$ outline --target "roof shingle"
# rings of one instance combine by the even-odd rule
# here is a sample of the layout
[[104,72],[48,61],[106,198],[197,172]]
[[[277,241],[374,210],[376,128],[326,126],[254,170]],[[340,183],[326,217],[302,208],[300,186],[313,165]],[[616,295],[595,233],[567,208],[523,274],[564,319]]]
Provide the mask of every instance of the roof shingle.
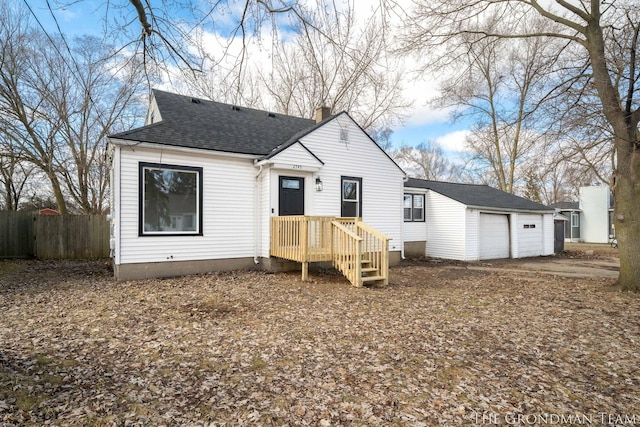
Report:
[[510,210],[539,211],[553,211],[553,208],[523,198],[491,187],[486,185],[466,184],[423,180],[414,178],[410,178],[404,185],[410,188],[422,188],[429,189],[464,204],[468,206]]
[[265,111],[184,96],[154,89],[153,93],[162,117],[160,122],[109,136],[117,139],[236,153],[267,156],[274,148],[287,142],[296,134],[316,125],[314,120],[272,113]]

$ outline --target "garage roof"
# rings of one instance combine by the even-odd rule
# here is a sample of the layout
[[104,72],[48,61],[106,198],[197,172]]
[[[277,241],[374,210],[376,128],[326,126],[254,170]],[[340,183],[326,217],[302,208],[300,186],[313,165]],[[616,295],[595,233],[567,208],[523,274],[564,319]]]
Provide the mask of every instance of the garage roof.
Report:
[[405,188],[422,188],[431,190],[471,207],[493,209],[521,211],[554,211],[554,208],[496,189],[487,185],[465,184],[425,180],[413,178],[409,178],[404,184]]

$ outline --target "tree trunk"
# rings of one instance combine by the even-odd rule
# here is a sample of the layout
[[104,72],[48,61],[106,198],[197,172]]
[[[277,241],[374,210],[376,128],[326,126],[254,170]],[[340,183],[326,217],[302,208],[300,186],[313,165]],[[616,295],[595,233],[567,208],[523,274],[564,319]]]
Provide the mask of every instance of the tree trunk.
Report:
[[614,222],[619,251],[620,263],[620,274],[617,284],[620,289],[627,291],[640,291],[640,181],[640,152],[633,150],[618,150],[618,166],[614,181]]
[[55,197],[58,211],[63,215],[67,215],[67,209],[66,204],[59,181],[55,173],[51,172],[52,173],[47,173],[51,183],[53,192]]

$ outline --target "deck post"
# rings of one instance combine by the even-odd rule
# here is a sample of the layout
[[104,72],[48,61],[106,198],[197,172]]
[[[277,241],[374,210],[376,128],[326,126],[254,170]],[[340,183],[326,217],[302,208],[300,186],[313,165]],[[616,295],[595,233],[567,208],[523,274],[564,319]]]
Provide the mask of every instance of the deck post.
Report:
[[300,225],[300,239],[301,251],[302,273],[302,281],[308,281],[308,268],[309,264],[308,249],[308,218],[304,217]]
[[383,277],[384,277],[383,286],[387,286],[389,283],[389,239],[384,239],[382,245],[382,256],[381,269]]
[[356,249],[355,254],[349,255],[352,257],[355,255],[355,259],[351,259],[355,267],[355,273],[356,287],[363,287],[362,274],[362,269],[361,271],[362,266],[361,261],[362,263],[362,251],[363,245],[361,240],[355,242]]

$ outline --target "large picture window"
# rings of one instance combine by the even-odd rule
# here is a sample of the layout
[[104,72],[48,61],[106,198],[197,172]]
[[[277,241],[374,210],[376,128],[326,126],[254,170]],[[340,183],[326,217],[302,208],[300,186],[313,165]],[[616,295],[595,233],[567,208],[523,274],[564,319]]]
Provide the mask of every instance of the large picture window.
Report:
[[403,203],[404,211],[404,218],[405,222],[424,221],[424,194],[405,194]]
[[139,210],[139,236],[165,235],[202,235],[202,168],[148,163],[140,163],[139,169],[140,187]]

